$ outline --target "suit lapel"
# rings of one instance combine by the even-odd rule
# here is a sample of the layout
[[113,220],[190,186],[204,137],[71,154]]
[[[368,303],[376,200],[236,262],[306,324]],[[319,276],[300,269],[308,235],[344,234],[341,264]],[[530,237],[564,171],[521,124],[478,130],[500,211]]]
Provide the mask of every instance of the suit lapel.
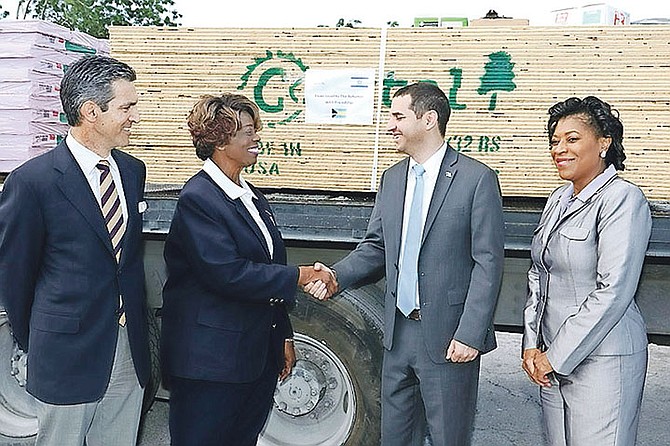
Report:
[[241,199],[235,199],[237,200],[232,200],[236,209],[239,214],[247,224],[256,236],[265,253],[268,260],[271,260],[270,252],[265,239],[260,229],[249,212],[244,204]]
[[56,184],[66,198],[83,217],[100,239],[111,255],[114,255],[109,234],[106,227],[99,205],[92,191],[88,182],[76,161],[65,143],[64,141],[54,150],[54,167],[60,174]]
[[377,204],[389,211],[383,213],[384,217],[384,239],[391,257],[396,262],[399,258],[399,253],[402,234],[402,228],[404,209],[405,192],[407,185],[407,176],[409,165],[409,157],[401,162],[398,169],[389,170],[383,184],[385,201],[386,202]]
[[560,194],[552,204],[548,211],[548,215],[545,223],[544,224],[545,229],[543,230],[542,239],[542,243],[545,247],[547,243],[550,236],[554,231],[557,227],[557,224],[559,220],[560,210]]
[[558,199],[552,216],[553,220],[551,221],[552,225],[547,227],[551,228],[545,242],[545,244],[552,235],[557,232],[560,226],[572,216],[580,212],[585,208],[590,205],[593,201],[608,185],[612,183],[617,176],[615,175],[606,182],[606,183],[595,192],[584,202],[578,201],[579,205],[574,205],[561,216],[559,218],[560,212],[560,197]]
[[452,183],[453,179],[456,175],[458,170],[456,165],[458,160],[458,153],[449,146],[447,146],[446,152],[442,161],[432,197],[431,198],[422,237],[422,243],[430,230],[445,200]]
[[[285,264],[286,260],[284,256],[284,248],[282,236],[277,226],[269,204],[260,192],[256,188],[249,184],[250,187],[258,198],[255,200],[257,209],[271,236],[274,247],[274,255],[273,262]],[[265,239],[261,233],[263,245],[267,247]],[[267,255],[270,255],[269,250]]]

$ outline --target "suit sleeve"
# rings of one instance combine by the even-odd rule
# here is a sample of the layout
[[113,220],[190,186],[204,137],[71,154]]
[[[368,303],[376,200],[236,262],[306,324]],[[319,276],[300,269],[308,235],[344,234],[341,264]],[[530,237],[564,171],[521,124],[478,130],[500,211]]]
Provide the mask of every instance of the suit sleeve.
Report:
[[6,180],[0,198],[0,303],[5,307],[16,341],[25,352],[29,347],[29,323],[37,276],[39,271],[45,232],[39,202],[30,186],[23,181],[17,174],[12,174]]
[[386,172],[382,177],[365,236],[353,251],[340,261],[336,263],[333,267],[337,273],[337,279],[341,290],[360,282],[367,278],[381,274],[385,265],[385,250],[382,223],[382,206],[383,186]]
[[294,302],[297,288],[298,270],[295,266],[258,262],[245,258],[238,250],[234,236],[231,232],[233,225],[223,224],[220,218],[215,218],[211,203],[207,202],[209,198],[197,193],[185,193],[180,197],[169,237],[175,237],[178,241],[182,253],[187,256],[192,267],[200,282],[222,297],[237,300],[245,300],[266,303],[272,298],[281,298],[289,304]]
[[637,288],[651,231],[652,222],[649,205],[642,192],[635,188],[632,193],[610,196],[608,202],[602,207],[597,226],[598,237],[597,258],[597,276],[595,289],[585,296],[583,302],[576,313],[568,318],[560,328],[547,351],[547,358],[556,372],[562,374],[569,374],[598,346],[611,330],[621,319],[634,298]]
[[504,230],[502,204],[500,190],[495,172],[488,168],[480,179],[474,191],[471,215],[470,219],[471,255],[474,263],[464,307],[454,339],[481,351],[492,322],[501,284],[504,253]]
[[537,265],[533,264],[528,272],[528,294],[524,309],[524,329],[522,343],[522,350],[532,349],[538,347],[538,336],[539,330],[537,324],[540,298],[539,274]]

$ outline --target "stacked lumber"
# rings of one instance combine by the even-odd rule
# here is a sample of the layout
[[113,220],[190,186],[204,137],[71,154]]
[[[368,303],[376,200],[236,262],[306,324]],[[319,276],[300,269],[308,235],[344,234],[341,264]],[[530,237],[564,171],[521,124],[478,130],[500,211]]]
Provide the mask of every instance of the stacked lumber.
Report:
[[[236,91],[268,106],[261,109],[265,126],[261,134],[264,149],[257,164],[247,169],[246,177],[261,187],[338,191],[374,191],[384,169],[401,159],[385,129],[391,95],[405,83],[423,80],[435,81],[450,97],[453,110],[446,135],[452,147],[480,160],[498,171],[504,196],[544,196],[561,183],[549,157],[546,129],[547,108],[571,96],[597,95],[619,111],[625,127],[626,177],[641,186],[650,199],[670,200],[670,62],[670,27],[656,26],[601,27],[416,28],[366,29],[334,28],[296,29],[216,29],[136,27],[111,27],[112,54],[137,69],[142,121],[136,128],[129,151],[148,162],[150,183],[182,184],[201,167],[190,141],[185,119],[194,102],[202,95]],[[299,84],[306,70],[315,69],[372,68],[376,69],[374,122],[369,125],[307,124],[304,119],[304,90]]]

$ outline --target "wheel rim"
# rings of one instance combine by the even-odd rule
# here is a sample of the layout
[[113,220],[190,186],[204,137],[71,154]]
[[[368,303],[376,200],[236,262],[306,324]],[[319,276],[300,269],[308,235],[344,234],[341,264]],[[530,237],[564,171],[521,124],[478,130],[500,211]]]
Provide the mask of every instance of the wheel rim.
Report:
[[15,375],[22,379],[25,379],[25,360],[15,360],[14,344],[5,312],[0,310],[0,434],[9,437],[18,437],[23,438],[32,436],[37,433],[37,421],[33,406],[35,400],[19,384]]
[[340,445],[345,443],[353,427],[356,414],[356,405],[353,381],[347,369],[334,352],[324,343],[302,334],[295,333],[295,342],[297,361],[291,376],[282,383],[278,384],[275,390],[274,405],[264,431],[259,441],[259,446],[295,446]]

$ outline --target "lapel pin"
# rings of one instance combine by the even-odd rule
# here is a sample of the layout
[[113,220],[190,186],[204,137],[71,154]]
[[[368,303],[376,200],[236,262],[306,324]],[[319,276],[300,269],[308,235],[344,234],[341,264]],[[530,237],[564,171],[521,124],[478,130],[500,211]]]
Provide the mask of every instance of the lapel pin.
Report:
[[452,173],[451,171],[447,171],[446,170],[445,175],[447,178],[451,178],[452,177]]

